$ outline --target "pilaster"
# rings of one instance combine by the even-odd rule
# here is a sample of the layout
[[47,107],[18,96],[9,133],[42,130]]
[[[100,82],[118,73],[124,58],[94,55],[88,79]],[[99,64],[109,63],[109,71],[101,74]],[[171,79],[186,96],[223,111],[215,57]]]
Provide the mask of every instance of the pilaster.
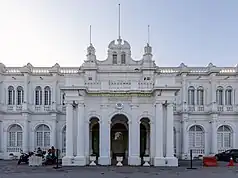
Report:
[[167,114],[166,131],[166,149],[166,162],[167,166],[178,166],[178,160],[175,156],[174,158],[174,130],[173,132],[174,124],[174,117],[173,108],[173,104],[172,102],[168,102],[167,105]]
[[58,81],[57,80],[57,76],[54,77],[56,81],[53,82],[52,95],[52,110],[55,111],[56,111],[56,107],[57,99],[56,100],[57,96],[57,87]]
[[164,136],[163,131],[163,101],[157,101],[155,105],[155,151],[154,166],[165,166],[165,162],[163,154],[163,141],[164,143],[163,134]]
[[111,154],[110,147],[111,141],[110,134],[111,122],[107,116],[108,116],[108,107],[106,104],[102,104],[104,105],[101,105],[101,114],[102,116],[100,122],[100,133],[99,131],[100,137],[100,145],[99,143],[100,156],[98,161],[100,165],[110,165],[111,163]]
[[131,165],[136,166],[141,165],[140,150],[140,122],[138,121],[136,115],[137,117],[138,109],[138,105],[131,105],[131,113],[132,117],[130,122],[129,123],[129,151],[128,164]]
[[188,151],[188,135],[187,131],[188,121],[188,114],[183,114],[182,117],[182,122],[181,120],[182,128],[182,144],[183,142],[182,147],[182,159],[188,159],[189,154]]
[[62,165],[64,166],[68,166],[73,165],[72,161],[73,157],[73,149],[74,145],[73,138],[73,107],[73,102],[71,102],[67,101],[66,104],[66,155],[62,160]]
[[55,113],[53,113],[51,114],[52,118],[52,124],[51,139],[51,145],[57,148],[58,148],[59,144],[58,146],[57,139],[57,114]]
[[211,125],[211,132],[212,130],[211,138],[211,143],[210,141],[211,145],[211,154],[217,154],[218,150],[217,149],[217,116],[218,118],[217,114],[212,114]]
[[[29,86],[28,88],[29,80],[29,75],[28,73],[24,73],[24,94],[23,94],[24,96],[22,106],[22,110],[24,111],[28,111],[29,97],[28,99],[29,93]],[[15,98],[17,98],[16,96]]]
[[24,153],[28,153],[29,151],[29,114],[25,113],[22,114],[22,115],[24,119],[23,134],[23,151]]
[[78,125],[77,132],[77,156],[75,158],[75,164],[79,166],[85,166],[86,164],[86,160],[84,147],[85,142],[84,137],[85,137],[84,132],[85,134],[84,117],[84,112],[85,108],[84,103],[80,102],[78,102],[78,112],[77,117],[78,115],[77,122],[77,127]]

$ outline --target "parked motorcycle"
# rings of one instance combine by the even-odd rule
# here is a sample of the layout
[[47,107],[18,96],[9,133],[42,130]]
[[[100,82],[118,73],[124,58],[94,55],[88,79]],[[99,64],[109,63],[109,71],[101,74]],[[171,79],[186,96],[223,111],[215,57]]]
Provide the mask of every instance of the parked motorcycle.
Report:
[[25,153],[22,152],[20,157],[18,161],[18,165],[20,165],[23,161],[23,163],[28,164],[29,162],[29,157],[31,157],[34,153],[33,152]]

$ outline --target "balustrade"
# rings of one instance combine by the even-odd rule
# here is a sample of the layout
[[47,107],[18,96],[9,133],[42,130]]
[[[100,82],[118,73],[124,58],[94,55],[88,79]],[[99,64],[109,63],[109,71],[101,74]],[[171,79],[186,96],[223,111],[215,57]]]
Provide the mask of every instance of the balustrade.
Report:
[[[173,106],[175,107],[174,110],[175,111],[182,110],[186,111],[184,110],[186,106],[187,107],[187,111],[190,112],[204,112],[210,110],[211,110],[212,105],[191,105],[185,106],[184,104],[184,106],[180,104],[180,105]],[[230,105],[225,106],[221,105],[219,105],[215,108],[217,108],[217,112],[233,112],[237,109],[236,108],[238,109],[238,105],[235,109],[234,106]]]
[[23,147],[7,147],[7,152],[21,152],[22,148]]
[[[130,81],[117,80],[113,81],[108,81],[109,90],[136,90],[134,89],[141,90],[149,90],[153,89],[154,85],[154,83],[152,82],[148,82],[142,81],[136,82],[136,85],[132,85],[134,84]],[[101,82],[97,81],[95,82],[85,82],[85,86],[88,87],[89,90],[93,90],[95,89],[100,90],[101,88]]]

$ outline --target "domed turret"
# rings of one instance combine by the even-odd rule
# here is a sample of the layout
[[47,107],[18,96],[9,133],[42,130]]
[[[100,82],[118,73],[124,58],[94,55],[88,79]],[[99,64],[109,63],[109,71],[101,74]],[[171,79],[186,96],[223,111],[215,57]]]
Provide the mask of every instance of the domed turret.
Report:
[[116,64],[126,64],[128,59],[131,57],[131,49],[130,44],[126,41],[119,38],[119,39],[111,41],[108,46],[108,58],[111,59],[111,63],[115,65]]
[[94,62],[96,61],[95,49],[91,43],[90,44],[90,45],[87,49],[87,61]]

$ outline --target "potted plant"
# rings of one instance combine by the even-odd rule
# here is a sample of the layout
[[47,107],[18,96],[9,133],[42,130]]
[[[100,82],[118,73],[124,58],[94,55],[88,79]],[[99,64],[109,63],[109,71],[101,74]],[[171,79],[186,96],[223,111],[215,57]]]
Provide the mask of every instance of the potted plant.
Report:
[[97,155],[94,153],[93,152],[90,156],[90,164],[88,165],[93,166],[97,165],[96,164],[95,162],[97,158]]
[[144,154],[143,159],[144,163],[143,166],[150,166],[149,161],[150,163],[150,158],[149,154],[145,153],[147,154]]
[[116,156],[117,163],[116,166],[123,166],[122,161],[123,161],[123,157],[121,156]]

